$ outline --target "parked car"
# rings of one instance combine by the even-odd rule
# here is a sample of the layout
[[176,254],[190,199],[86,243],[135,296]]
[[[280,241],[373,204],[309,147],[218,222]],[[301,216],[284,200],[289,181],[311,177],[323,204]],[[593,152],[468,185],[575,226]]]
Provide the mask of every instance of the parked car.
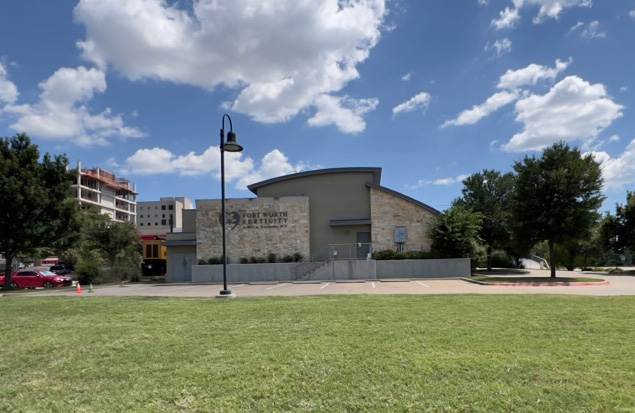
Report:
[[[70,277],[58,275],[50,271],[42,270],[25,270],[21,271],[13,272],[11,282],[12,288],[38,288],[36,287],[50,288],[64,286],[72,286],[72,280]],[[4,286],[5,281],[5,277],[3,274],[0,278],[0,286]]]
[[70,267],[65,264],[62,263],[51,266],[49,269],[49,271],[53,272],[58,275],[66,275],[70,273],[72,271]]

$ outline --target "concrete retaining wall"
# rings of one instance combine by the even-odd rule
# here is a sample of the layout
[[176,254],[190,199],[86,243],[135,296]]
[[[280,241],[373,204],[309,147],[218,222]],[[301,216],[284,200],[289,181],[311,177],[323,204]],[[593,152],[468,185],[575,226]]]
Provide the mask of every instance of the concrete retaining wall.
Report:
[[[229,283],[242,282],[258,282],[291,281],[293,278],[291,269],[295,263],[266,263],[264,264],[233,264],[227,265],[227,279]],[[222,265],[192,265],[192,283],[217,283],[223,281],[223,269]]]
[[471,273],[470,266],[470,260],[467,258],[456,258],[452,259],[436,259],[414,260],[383,260],[377,261],[377,278],[436,278],[469,277]]

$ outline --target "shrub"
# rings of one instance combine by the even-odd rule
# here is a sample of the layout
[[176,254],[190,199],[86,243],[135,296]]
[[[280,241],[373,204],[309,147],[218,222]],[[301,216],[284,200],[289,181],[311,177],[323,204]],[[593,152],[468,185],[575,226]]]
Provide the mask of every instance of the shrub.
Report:
[[212,257],[208,259],[207,264],[210,265],[214,265],[221,264],[223,263],[221,258],[219,257]]
[[282,262],[288,263],[293,262],[294,262],[294,257],[291,255],[286,255],[282,258]]
[[267,260],[263,257],[259,257],[255,260],[257,260],[257,263],[265,263],[266,261]]
[[293,254],[294,261],[296,262],[300,262],[304,258],[302,254],[297,252]]
[[252,256],[249,258],[249,262],[252,263],[257,263],[258,261],[256,257]]
[[515,260],[503,251],[496,250],[492,254],[492,267],[499,268],[516,268]]
[[198,261],[198,265],[205,265],[207,264],[207,260],[203,259],[199,259]]
[[392,260],[397,259],[397,254],[395,251],[389,250],[381,250],[383,251],[378,251],[374,253],[373,253],[372,257],[377,260]]
[[269,263],[273,263],[277,262],[277,258],[276,254],[272,253],[269,253],[267,256],[267,262]]
[[245,257],[241,257],[240,259],[240,263],[243,264],[247,264],[249,263],[249,259]]

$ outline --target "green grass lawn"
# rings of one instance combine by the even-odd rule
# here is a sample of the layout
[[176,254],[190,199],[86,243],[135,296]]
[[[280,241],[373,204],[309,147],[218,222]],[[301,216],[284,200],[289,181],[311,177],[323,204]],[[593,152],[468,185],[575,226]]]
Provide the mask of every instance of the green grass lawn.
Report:
[[375,295],[217,300],[74,297],[38,298],[0,297],[0,313],[3,320],[0,337],[0,411],[37,412],[71,412],[318,411],[322,412],[519,411],[536,412],[635,411],[635,297],[517,296],[379,296]]
[[557,277],[553,278],[549,277],[517,277],[493,276],[477,275],[477,276],[470,278],[471,281],[478,281],[482,283],[492,284],[505,283],[569,283],[573,284],[578,283],[600,283],[606,281],[600,278],[578,277]]

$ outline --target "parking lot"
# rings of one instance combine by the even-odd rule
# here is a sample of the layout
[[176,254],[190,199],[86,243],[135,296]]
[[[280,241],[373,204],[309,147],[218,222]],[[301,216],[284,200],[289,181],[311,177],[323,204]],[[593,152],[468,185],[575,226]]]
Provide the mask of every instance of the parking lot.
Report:
[[[611,295],[635,295],[635,276],[619,276],[595,275],[609,281],[609,285],[559,286],[492,286],[475,284],[461,279],[429,279],[341,281],[261,283],[229,284],[229,288],[238,297],[279,296],[334,295],[359,294],[409,294],[414,295],[437,294],[558,294],[606,296]],[[87,285],[83,287],[82,297],[134,296],[149,297],[174,297],[211,298],[217,296],[222,288],[220,284],[169,284],[128,283],[119,285],[95,286],[91,294]],[[63,288],[46,290],[26,291],[4,293],[5,296],[78,296],[75,289]]]

